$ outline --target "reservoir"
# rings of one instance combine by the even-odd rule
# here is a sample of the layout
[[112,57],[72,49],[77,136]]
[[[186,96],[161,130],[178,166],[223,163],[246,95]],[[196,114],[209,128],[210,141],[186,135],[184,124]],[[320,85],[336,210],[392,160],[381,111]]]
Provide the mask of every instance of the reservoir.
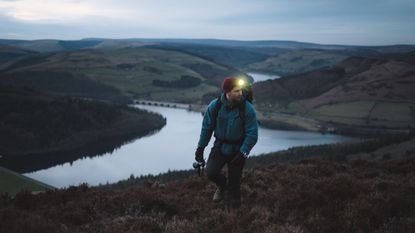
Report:
[[[162,114],[167,120],[167,124],[159,131],[147,136],[138,139],[122,146],[112,152],[93,157],[87,157],[70,163],[66,163],[45,169],[29,173],[23,174],[56,187],[64,187],[86,183],[90,185],[96,185],[116,182],[128,178],[132,175],[137,176],[150,174],[154,175],[172,170],[191,169],[194,161],[194,152],[196,148],[199,137],[202,120],[202,115],[198,112],[194,112],[183,109],[161,107],[140,105],[134,105],[133,107],[145,109]],[[309,132],[295,131],[272,130],[260,127],[259,132],[259,138],[257,143],[251,152],[251,156],[257,156],[263,153],[273,152],[286,149],[297,146],[311,145],[333,143],[344,141],[350,138],[338,135]],[[212,137],[211,143],[205,150],[205,157],[206,159],[213,141]]]
[[257,82],[269,80],[276,79],[280,78],[280,76],[276,75],[272,75],[256,73],[246,73],[254,79],[254,82]]

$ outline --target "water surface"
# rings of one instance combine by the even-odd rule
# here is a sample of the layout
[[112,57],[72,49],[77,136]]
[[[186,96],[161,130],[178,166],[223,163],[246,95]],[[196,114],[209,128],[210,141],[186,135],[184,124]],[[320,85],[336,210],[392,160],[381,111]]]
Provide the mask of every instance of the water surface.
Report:
[[[135,105],[135,107],[142,108],[160,113],[167,118],[167,125],[159,131],[149,136],[138,139],[117,149],[113,152],[90,158],[79,159],[71,163],[66,163],[42,170],[24,174],[33,178],[56,187],[63,187],[71,185],[77,185],[85,182],[91,185],[95,185],[116,182],[120,180],[126,179],[132,174],[136,176],[150,174],[157,174],[172,170],[189,169],[194,161],[194,152],[199,138],[202,119],[201,113],[193,112],[182,109],[168,108],[152,106]],[[310,145],[332,143],[343,141],[349,138],[337,135],[323,134],[308,132],[274,130],[259,128],[259,140],[251,152],[252,156],[285,149],[296,146]],[[213,138],[210,145],[205,151],[205,155],[207,155],[211,146]]]

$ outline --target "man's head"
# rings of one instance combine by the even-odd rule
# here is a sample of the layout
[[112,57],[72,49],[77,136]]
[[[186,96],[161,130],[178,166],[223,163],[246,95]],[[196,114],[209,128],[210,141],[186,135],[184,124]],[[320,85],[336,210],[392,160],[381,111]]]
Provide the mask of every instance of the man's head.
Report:
[[228,100],[238,101],[241,99],[242,95],[242,87],[241,80],[238,79],[234,77],[228,77],[224,79],[222,83],[222,90]]

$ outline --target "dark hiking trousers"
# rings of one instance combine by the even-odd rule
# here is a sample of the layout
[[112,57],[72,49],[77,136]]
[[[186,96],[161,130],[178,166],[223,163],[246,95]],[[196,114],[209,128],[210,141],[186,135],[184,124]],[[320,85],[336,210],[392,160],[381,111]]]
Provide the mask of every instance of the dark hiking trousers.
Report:
[[[206,167],[206,172],[208,179],[214,182],[219,187],[223,189],[228,191],[229,197],[231,204],[236,206],[240,205],[241,199],[240,187],[241,181],[242,171],[244,164],[239,165],[235,166],[236,165],[231,164],[232,159],[237,155],[227,156],[222,155],[219,148],[215,146],[212,149],[209,156]],[[226,163],[228,167],[228,177],[225,176],[220,172]]]

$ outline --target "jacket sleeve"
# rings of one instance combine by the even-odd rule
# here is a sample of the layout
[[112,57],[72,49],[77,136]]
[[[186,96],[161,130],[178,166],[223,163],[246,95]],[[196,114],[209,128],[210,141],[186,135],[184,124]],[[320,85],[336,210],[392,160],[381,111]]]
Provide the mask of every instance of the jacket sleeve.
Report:
[[247,104],[246,108],[245,125],[244,124],[245,130],[245,134],[243,143],[240,148],[241,153],[249,154],[251,150],[254,146],[256,143],[258,139],[258,124],[255,111],[252,105],[251,104]]
[[208,144],[211,138],[212,134],[214,130],[212,127],[213,127],[212,118],[212,112],[216,103],[216,102],[214,99],[208,106],[203,118],[202,127],[198,144],[198,147],[205,148]]

